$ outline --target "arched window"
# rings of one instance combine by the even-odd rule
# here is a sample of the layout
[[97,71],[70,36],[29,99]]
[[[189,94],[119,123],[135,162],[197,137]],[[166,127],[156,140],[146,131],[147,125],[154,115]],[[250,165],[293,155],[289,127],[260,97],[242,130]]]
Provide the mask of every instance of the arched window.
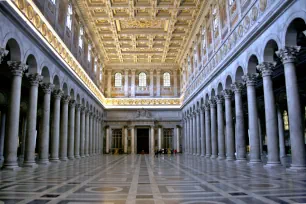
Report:
[[120,73],[116,73],[115,76],[115,87],[121,87],[122,85],[122,74]]
[[89,43],[88,48],[88,57],[87,55],[88,59],[88,62],[91,62],[91,45]]
[[214,31],[218,30],[219,23],[219,19],[217,13],[217,6],[215,6],[212,13],[213,15],[213,27]]
[[234,4],[235,0],[229,0],[229,5],[232,6]]
[[51,2],[55,5],[56,4],[56,0],[51,0]]
[[80,27],[79,36],[79,46],[82,50],[83,46],[83,39],[84,31],[82,27]]
[[94,72],[98,71],[97,70],[97,58],[95,58],[94,67]]
[[289,130],[289,123],[288,114],[286,110],[285,110],[283,114],[284,126],[284,130]]
[[206,32],[205,27],[202,31],[202,49],[205,49],[206,45],[206,37],[205,36]]
[[69,3],[67,11],[66,26],[67,26],[70,31],[72,27],[72,5],[70,4]]
[[143,72],[142,71],[139,75],[139,86],[143,86],[142,87],[146,86],[146,74]]
[[171,85],[170,74],[167,72],[163,74],[163,83],[165,87],[170,87]]

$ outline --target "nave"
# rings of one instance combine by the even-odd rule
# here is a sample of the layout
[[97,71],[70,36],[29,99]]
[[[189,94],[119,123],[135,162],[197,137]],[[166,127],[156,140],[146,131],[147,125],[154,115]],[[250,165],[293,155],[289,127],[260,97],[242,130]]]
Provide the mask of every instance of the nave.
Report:
[[293,203],[306,203],[306,173],[300,173],[286,172],[285,168],[264,168],[260,166],[251,166],[243,163],[222,161],[188,155],[178,155],[174,156],[166,155],[157,158],[149,155],[131,155],[125,156],[97,155],[92,157],[45,166],[40,166],[35,169],[24,168],[20,171],[0,172],[0,203],[19,203],[42,204],[46,203],[77,204],[99,203],[118,204],[124,203],[133,204],[149,204],[153,203],[168,204],[184,203],[211,204],[221,204],[225,203],[236,204],[254,203],[259,204],[267,203],[271,204],[278,203],[286,204]]

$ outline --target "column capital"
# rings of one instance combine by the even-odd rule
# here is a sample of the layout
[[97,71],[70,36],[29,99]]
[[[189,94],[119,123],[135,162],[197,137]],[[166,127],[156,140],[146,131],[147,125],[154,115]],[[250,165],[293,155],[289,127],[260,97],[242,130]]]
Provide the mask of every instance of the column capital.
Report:
[[28,65],[25,64],[20,62],[14,61],[8,61],[7,63],[10,69],[13,76],[20,76],[22,77],[24,73],[28,68]]
[[223,96],[222,95],[219,95],[215,96],[216,103],[219,104],[223,104],[224,100]]
[[150,74],[153,74],[154,73],[154,69],[150,69]]
[[54,84],[50,83],[41,83],[40,85],[42,89],[45,94],[51,94],[51,93],[53,90],[55,86]]
[[37,73],[32,73],[34,74],[28,73],[25,74],[28,79],[30,84],[32,85],[30,86],[38,86],[41,81],[43,80],[43,76]]
[[60,89],[55,89],[53,92],[53,96],[55,99],[59,99],[63,96],[64,92]]
[[244,88],[244,84],[242,83],[236,82],[232,84],[231,83],[231,87],[235,93],[241,93]]
[[128,75],[129,70],[127,69],[124,70],[125,75]]
[[222,91],[222,93],[225,99],[231,99],[233,95],[233,91],[230,89],[226,89]]
[[69,101],[69,107],[75,107],[76,105],[76,101],[72,99],[72,100]]
[[264,62],[262,63],[258,65],[257,64],[257,69],[261,72],[262,76],[262,77],[271,76],[273,73],[273,69],[275,68],[276,64],[276,62]]
[[77,111],[81,111],[82,105],[83,104],[78,104],[78,102],[75,106],[75,107]]
[[136,70],[137,69],[131,69],[132,74],[135,74]]
[[200,106],[197,110],[196,108],[196,113],[198,116],[201,112],[201,108]]
[[216,101],[214,97],[213,99],[211,99],[209,100],[209,104],[211,108],[215,108],[216,106]]
[[64,104],[68,104],[71,99],[72,98],[68,95],[64,95],[63,97],[62,95],[62,100]]
[[5,48],[0,48],[0,65],[2,62],[4,57],[8,55],[7,54],[9,53],[9,51],[4,49]]
[[203,104],[205,103],[201,104],[201,108],[200,106],[201,112],[205,111],[205,104]]
[[209,101],[204,105],[205,111],[209,111],[210,110],[210,106]]
[[256,84],[257,79],[258,75],[258,73],[248,73],[243,76],[242,77],[242,78],[246,83],[247,86],[255,86]]
[[276,51],[276,55],[280,58],[283,63],[283,64],[288,63],[294,63],[296,59],[296,55],[297,55],[301,48],[300,46],[286,46],[285,48],[281,49],[278,51]]
[[160,74],[161,70],[162,69],[156,69],[157,74]]

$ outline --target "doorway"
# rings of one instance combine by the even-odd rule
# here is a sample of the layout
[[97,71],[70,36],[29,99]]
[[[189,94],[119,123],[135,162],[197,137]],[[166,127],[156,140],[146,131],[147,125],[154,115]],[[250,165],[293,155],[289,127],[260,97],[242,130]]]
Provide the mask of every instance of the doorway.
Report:
[[149,128],[140,128],[138,129],[137,130],[137,153],[140,154],[143,152],[143,153],[148,154],[149,152]]

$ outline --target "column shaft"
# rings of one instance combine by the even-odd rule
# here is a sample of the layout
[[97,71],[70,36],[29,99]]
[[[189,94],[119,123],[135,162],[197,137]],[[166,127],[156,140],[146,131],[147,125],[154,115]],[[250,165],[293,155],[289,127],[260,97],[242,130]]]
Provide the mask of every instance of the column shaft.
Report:
[[211,102],[210,103],[211,125],[211,143],[212,153],[211,157],[212,159],[216,159],[218,155],[218,149],[217,132],[217,128],[216,107],[216,103],[214,99],[213,99],[209,101]]
[[200,125],[199,125],[201,130],[200,134],[201,140],[201,156],[204,157],[206,152],[206,148],[205,133],[205,118],[204,120],[205,111],[203,107],[201,107],[200,116]]
[[132,127],[131,132],[131,153],[134,154],[135,152],[135,127]]
[[90,134],[89,126],[90,128],[89,124],[90,126],[89,111],[87,110],[84,112],[85,118],[86,116],[85,121],[85,129],[84,144],[84,156],[88,157],[89,155],[89,134],[90,136],[89,132]]
[[126,127],[124,127],[124,153],[127,154],[128,144],[128,128]]
[[63,100],[61,114],[61,121],[60,132],[61,130],[60,137],[60,160],[63,161],[67,161],[67,143],[68,125],[68,105],[70,98],[70,96],[65,96],[62,98]]
[[225,159],[225,141],[224,128],[224,124],[223,107],[223,97],[220,95],[219,95],[215,98],[217,98],[217,115],[218,125],[217,123],[218,131],[218,159]]
[[52,89],[53,91],[54,85],[49,83],[45,83],[41,85],[41,86],[44,92],[43,108],[42,119],[42,126],[39,137],[41,139],[37,140],[39,141],[38,150],[39,151],[38,158],[39,158],[38,163],[43,164],[48,164],[49,162],[49,147],[50,123],[50,111],[51,93]]
[[197,136],[196,142],[197,148],[196,146],[197,152],[196,150],[196,155],[200,156],[201,154],[201,145],[200,134],[202,130],[201,128],[200,117],[200,110],[201,109],[197,110],[196,119],[196,138]]
[[235,160],[235,140],[233,126],[232,106],[231,99],[232,101],[232,91],[228,89],[224,89],[223,93],[225,100],[225,109],[226,127],[226,145],[227,143],[226,150],[226,158],[228,161],[232,161]]
[[86,121],[87,117],[87,112],[86,115],[86,120],[85,117],[85,113],[86,111],[84,105],[81,109],[81,119],[80,136],[80,154],[81,158],[84,158],[85,156],[85,149],[87,149],[89,148],[85,146],[86,144],[86,138],[88,137],[85,131],[86,131],[85,126]]
[[75,138],[75,100],[71,100],[69,104],[69,115],[68,138],[68,159],[74,159],[75,149],[74,150]]
[[277,110],[278,122],[278,127],[279,141],[280,157],[282,158],[286,157],[285,146],[284,128],[284,126],[283,115],[281,110],[278,106]]
[[176,128],[177,133],[176,144],[176,149],[178,153],[181,152],[180,143],[180,128],[178,125]]
[[77,159],[81,158],[80,157],[80,142],[81,138],[80,137],[80,116],[81,104],[77,104],[76,107],[76,111],[75,116],[76,114],[75,123],[75,132],[74,149],[74,157]]
[[211,123],[210,116],[211,118],[210,113],[210,107],[208,103],[206,106],[205,104],[205,129],[206,145],[206,157],[209,158],[211,157],[211,126],[210,121]]
[[4,142],[5,132],[6,116],[6,112],[3,110],[1,110],[1,119],[0,134],[0,165],[2,165],[4,159],[3,154],[4,156],[3,152],[4,154]]

